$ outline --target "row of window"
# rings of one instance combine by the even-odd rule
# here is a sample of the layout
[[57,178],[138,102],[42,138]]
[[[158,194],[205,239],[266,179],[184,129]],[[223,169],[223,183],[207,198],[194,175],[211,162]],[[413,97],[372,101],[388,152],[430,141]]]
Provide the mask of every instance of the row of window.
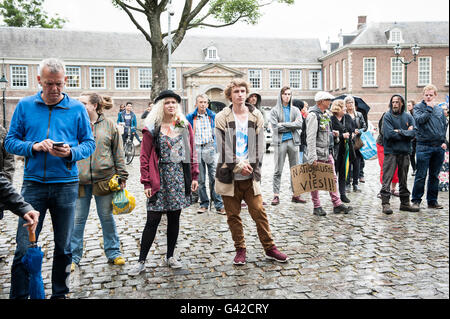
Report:
[[[24,65],[10,65],[11,74],[11,88],[28,88],[28,66]],[[92,89],[106,89],[106,68],[102,67],[89,67],[89,87]],[[114,68],[114,85],[115,89],[130,89],[130,68]],[[81,67],[77,66],[66,66],[66,74],[68,78],[66,85],[68,89],[81,89]],[[152,85],[152,68],[138,68],[138,89],[151,89]],[[283,86],[282,75],[282,70],[269,70],[269,87],[272,89],[279,89]],[[262,89],[262,69],[250,69],[248,79],[253,89]],[[293,89],[302,89],[302,70],[289,70],[289,86]],[[321,90],[321,70],[309,70],[309,88],[313,90]],[[172,69],[171,80],[171,89],[176,89],[176,69]]]
[[[342,88],[346,88],[347,82],[346,84],[347,69],[346,60],[342,60],[342,87],[340,84],[340,62],[335,62],[334,69],[332,63],[328,67],[328,73],[327,71],[327,67],[324,67],[324,76],[325,90],[330,90]],[[363,59],[363,80],[362,87],[373,87],[377,86],[377,65],[375,57],[367,57]],[[417,57],[418,69],[418,86],[424,86],[430,84],[432,81],[432,57]],[[405,61],[401,56],[398,60],[396,57],[391,57],[390,80],[391,86],[404,86],[404,79],[405,65],[400,61]],[[449,85],[449,58],[447,55],[446,60],[446,76],[445,85]],[[329,75],[329,81],[327,81],[327,75]],[[335,70],[335,75],[333,75],[333,70]]]
[[[11,79],[10,83],[12,88],[28,88],[28,66],[20,65],[10,65],[11,74]],[[91,89],[106,89],[106,68],[102,67],[89,67],[89,81]],[[130,68],[114,68],[114,85],[115,89],[130,89]],[[76,89],[81,89],[81,67],[75,66],[66,66],[66,74],[68,78],[66,85],[67,88]],[[152,68],[138,68],[138,89],[151,89],[152,85]],[[176,89],[176,70],[172,68],[171,77],[171,89]]]
[[[248,76],[248,80],[252,88],[257,89],[262,89],[262,69],[249,69]],[[275,70],[271,69],[269,72],[269,89],[281,89],[283,85],[282,76],[282,70]],[[288,86],[293,89],[302,89],[302,70],[295,69],[293,70],[289,70],[289,82]],[[321,90],[321,70],[309,70],[309,90]]]

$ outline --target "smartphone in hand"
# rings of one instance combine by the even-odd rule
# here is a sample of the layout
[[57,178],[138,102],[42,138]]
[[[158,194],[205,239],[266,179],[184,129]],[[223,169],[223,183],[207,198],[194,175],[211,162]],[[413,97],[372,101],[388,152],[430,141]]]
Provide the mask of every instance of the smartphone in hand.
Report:
[[53,142],[53,149],[60,147],[62,147],[64,144],[64,142]]

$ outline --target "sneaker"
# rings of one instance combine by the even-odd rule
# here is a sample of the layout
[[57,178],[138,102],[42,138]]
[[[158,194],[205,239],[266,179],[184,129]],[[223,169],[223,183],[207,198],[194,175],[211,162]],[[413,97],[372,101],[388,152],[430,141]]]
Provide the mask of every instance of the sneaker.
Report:
[[408,202],[406,203],[401,203],[400,206],[399,210],[404,211],[417,212],[421,209],[418,207],[414,207],[416,206],[412,205]]
[[313,209],[313,214],[317,216],[325,216],[326,214],[326,212],[321,208],[323,207],[318,207]]
[[344,194],[345,195],[341,195],[340,198],[342,202],[346,203],[350,203],[350,199]]
[[182,264],[176,259],[173,256],[171,257],[170,258],[165,260],[168,266],[171,268],[177,269],[182,267]]
[[435,204],[428,204],[428,208],[435,209],[443,209],[444,207],[436,202]]
[[365,183],[365,181],[364,177],[360,177],[359,180],[359,182],[364,183]]
[[414,208],[418,208],[416,209],[420,210],[420,203],[414,202],[413,201],[411,206]]
[[271,205],[276,206],[277,204],[278,206],[280,202],[279,197],[280,196],[274,196],[273,201],[272,199]]
[[226,215],[226,212],[224,208],[222,208],[217,210],[216,209],[216,213],[222,215]]
[[246,250],[245,248],[241,248],[236,250],[236,255],[233,262],[234,265],[245,265],[246,263]]
[[266,251],[266,258],[268,259],[275,260],[282,263],[287,262],[288,258],[289,260],[288,256],[280,252],[276,247],[277,246],[273,246],[272,248]]
[[139,274],[143,271],[144,271],[146,266],[144,261],[139,261],[136,266],[132,269],[130,271],[128,274],[131,276],[134,276]]
[[342,204],[338,206],[333,208],[333,213],[337,214],[339,213],[348,214],[352,209],[353,208],[349,206],[345,206],[344,204]]
[[124,265],[125,263],[125,259],[121,256],[118,257],[113,260],[113,264],[116,265]]
[[385,214],[389,215],[393,213],[392,209],[390,208],[390,204],[382,204],[382,212]]
[[357,192],[360,193],[361,191],[357,185],[354,185],[353,188],[353,192]]
[[206,207],[200,207],[197,211],[198,214],[201,214],[207,212],[208,208]]
[[301,196],[293,196],[291,201],[297,203],[306,203],[306,200],[302,199]]

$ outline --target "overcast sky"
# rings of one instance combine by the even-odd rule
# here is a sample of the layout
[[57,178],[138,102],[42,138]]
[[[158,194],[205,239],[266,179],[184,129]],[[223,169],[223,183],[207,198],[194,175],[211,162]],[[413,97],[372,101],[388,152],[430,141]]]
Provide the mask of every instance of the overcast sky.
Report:
[[[296,0],[296,4],[291,6],[276,3],[264,8],[262,17],[258,25],[252,26],[240,23],[230,27],[217,29],[213,28],[197,29],[191,30],[187,34],[232,35],[264,37],[319,38],[324,49],[327,39],[336,40],[340,29],[345,33],[350,33],[356,29],[358,15],[366,15],[369,22],[408,21],[449,21],[449,0],[428,0],[424,1],[396,0]],[[111,0],[45,0],[45,10],[52,15],[56,13],[70,21],[65,25],[65,29],[98,31],[139,32],[125,13],[112,5]],[[174,27],[184,4],[184,0],[173,0],[176,13],[172,22]],[[161,20],[164,28],[167,29],[167,15],[164,15]]]

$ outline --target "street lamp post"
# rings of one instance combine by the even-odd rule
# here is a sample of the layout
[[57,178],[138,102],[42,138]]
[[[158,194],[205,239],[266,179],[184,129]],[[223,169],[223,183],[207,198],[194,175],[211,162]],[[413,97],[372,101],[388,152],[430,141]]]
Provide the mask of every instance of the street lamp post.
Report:
[[168,89],[172,88],[171,87],[171,63],[172,47],[172,43],[171,24],[171,18],[174,14],[174,11],[172,5],[172,0],[169,0],[168,9]]
[[405,98],[405,103],[407,103],[407,68],[409,64],[416,60],[417,55],[419,54],[420,48],[417,44],[414,44],[411,48],[412,53],[414,58],[408,61],[404,61],[398,57],[400,55],[402,48],[401,50],[400,44],[396,43],[398,44],[393,48],[397,59],[396,60],[401,62],[405,67]]
[[5,76],[4,67],[4,63],[3,61],[2,76],[0,79],[0,88],[2,91],[3,97],[2,101],[3,105],[3,127],[6,128],[6,99],[5,94],[6,96],[6,90],[8,82]]

